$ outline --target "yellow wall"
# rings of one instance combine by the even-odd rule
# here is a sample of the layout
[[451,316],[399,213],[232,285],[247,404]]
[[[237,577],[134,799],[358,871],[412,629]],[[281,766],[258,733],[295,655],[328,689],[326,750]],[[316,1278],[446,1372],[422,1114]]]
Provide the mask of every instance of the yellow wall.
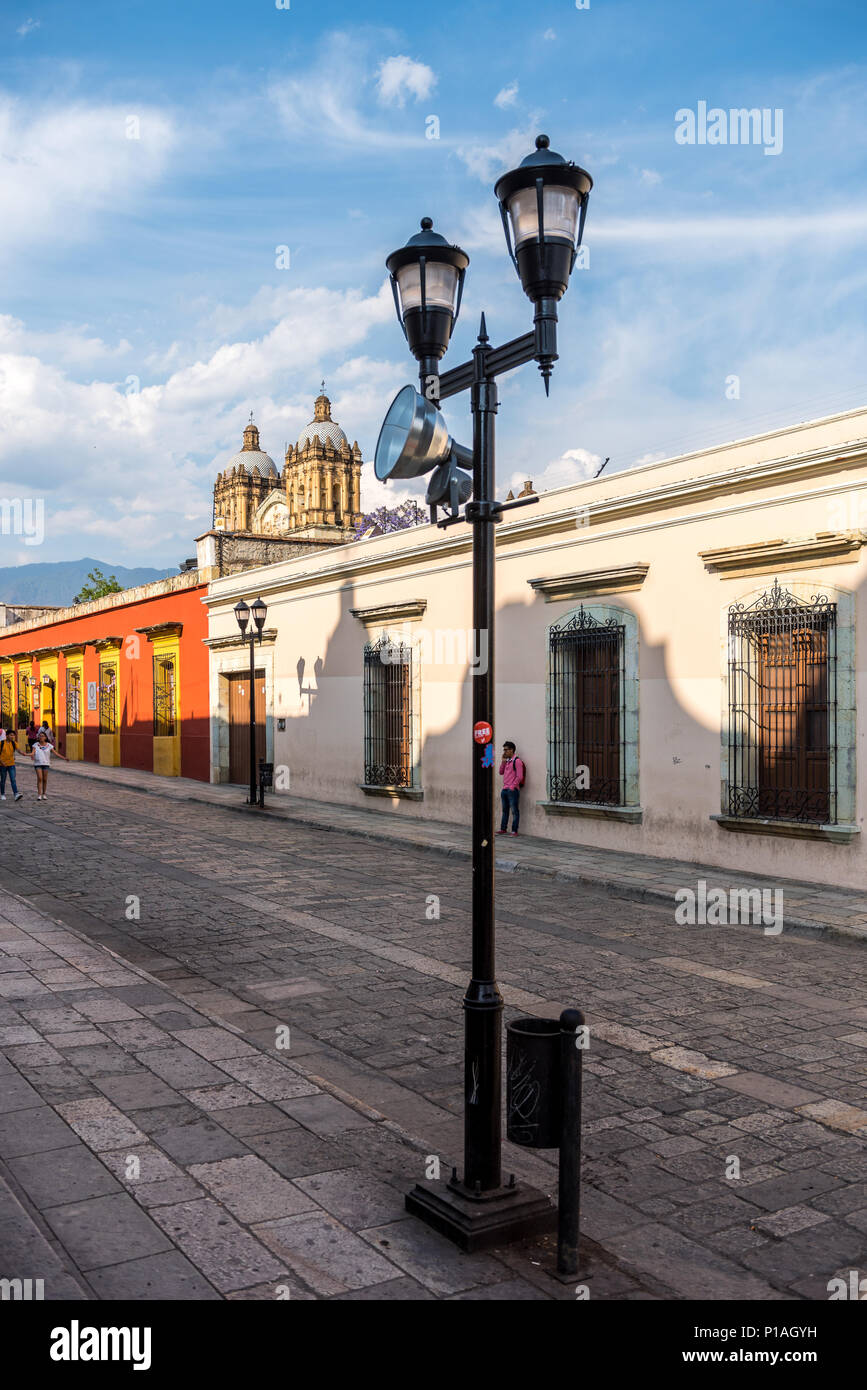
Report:
[[[41,725],[42,719],[47,720],[52,731],[56,734],[60,712],[57,707],[58,701],[58,657],[44,657],[40,662],[40,716],[37,722]],[[49,710],[49,698],[52,692],[44,683],[43,677],[48,676],[53,684],[53,709]]]
[[[19,704],[18,697],[18,686],[22,678],[26,678],[28,685],[27,694],[25,698],[25,706],[32,716],[32,692],[29,687],[29,683],[32,673],[32,662],[18,664],[14,684],[15,712],[17,717]],[[18,733],[18,748],[20,752],[25,753],[29,751],[29,747],[25,731],[21,729]]]
[[179,776],[181,759],[180,746],[180,711],[179,706],[180,684],[179,659],[179,636],[174,634],[151,638],[152,658],[172,658],[174,663],[174,716],[175,736],[153,736],[153,770],[155,774],[166,776]]
[[119,663],[119,649],[104,649],[98,652],[99,668],[110,666],[114,668],[116,693],[116,715],[117,731],[113,734],[99,733],[99,764],[105,766],[120,766],[120,722],[121,714],[120,703],[121,697]]
[[80,731],[70,733],[67,727],[66,744],[66,755],[69,761],[79,761],[83,760],[86,691],[83,672],[84,658],[83,651],[80,655],[68,656],[66,660],[66,681],[63,695],[64,703],[62,710],[58,712],[58,718],[66,726],[66,699],[71,675],[75,673],[79,674],[79,715]]

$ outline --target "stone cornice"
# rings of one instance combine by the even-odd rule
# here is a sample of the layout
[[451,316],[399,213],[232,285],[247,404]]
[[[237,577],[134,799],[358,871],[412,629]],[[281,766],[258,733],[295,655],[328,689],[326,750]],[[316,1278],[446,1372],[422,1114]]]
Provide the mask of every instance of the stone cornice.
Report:
[[367,627],[373,627],[382,623],[397,622],[422,617],[427,607],[427,599],[417,599],[380,605],[363,609],[349,609],[352,616],[358,619]]
[[203,587],[215,576],[213,569],[188,571],[140,586],[104,596],[90,602],[59,608],[47,616],[31,619],[0,629],[0,639],[13,635],[20,635],[46,627],[131,605],[167,594]]
[[172,622],[168,621],[163,623],[139,628],[135,628],[135,632],[146,636],[149,641],[159,637],[175,635],[180,636],[183,631],[183,624],[180,622]]
[[546,602],[567,601],[610,594],[634,591],[640,589],[649,570],[649,563],[640,562],[625,566],[588,571],[552,578],[531,579],[527,581],[533,590],[542,594]]
[[[243,638],[239,632],[226,637],[211,637],[202,639],[204,645],[212,650],[221,650],[233,648],[241,649],[249,647],[249,636]],[[273,645],[277,636],[277,629],[263,629],[261,636],[261,645]],[[256,646],[258,647],[260,643],[257,637]]]
[[[666,509],[675,509],[725,496],[798,482],[867,465],[867,439],[842,446],[838,444],[793,457],[786,456],[661,485],[656,487],[582,503],[577,500],[558,510],[496,527],[497,550],[550,536]],[[226,576],[227,588],[212,589],[203,600],[208,606],[225,604],[238,587],[249,587],[253,573],[262,592],[302,590],[330,582],[346,581],[470,554],[472,542],[469,527],[459,532],[383,553],[373,541],[373,552],[335,561],[315,569],[283,570],[270,576],[278,565],[264,566],[237,576]],[[577,485],[572,497],[583,497],[585,485]]]
[[730,468],[717,473],[702,475],[644,490],[601,499],[514,523],[498,530],[498,545],[511,544],[553,533],[585,528],[599,523],[681,506],[747,491],[793,483],[847,469],[867,466],[867,441],[861,440],[845,446],[836,445],[794,457],[786,457]]
[[822,532],[813,536],[743,544],[699,552],[699,556],[708,570],[732,578],[784,569],[817,567],[830,562],[851,563],[857,561],[860,548],[867,542],[867,535],[861,531],[844,532]]
[[123,643],[123,638],[120,636],[110,636],[93,641],[90,641],[86,644],[91,646],[99,653],[107,651],[116,651],[120,649]]
[[284,593],[307,588],[329,581],[362,578],[369,574],[377,575],[388,570],[413,566],[430,559],[438,560],[471,551],[472,543],[471,536],[467,534],[435,540],[383,554],[364,555],[322,566],[315,570],[281,571],[279,575],[267,573],[276,569],[276,564],[226,577],[226,588],[216,592],[212,589],[203,600],[209,607],[225,603],[239,592],[255,587],[261,593],[278,591]]

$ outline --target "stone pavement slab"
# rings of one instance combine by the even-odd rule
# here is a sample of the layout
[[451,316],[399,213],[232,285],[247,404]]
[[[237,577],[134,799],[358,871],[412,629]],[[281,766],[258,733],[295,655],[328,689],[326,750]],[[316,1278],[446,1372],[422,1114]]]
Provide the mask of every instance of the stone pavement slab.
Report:
[[[295,1118],[236,1083],[189,1092],[174,1089],[213,1063],[180,1045],[156,1021],[113,1019],[111,1007],[89,1010],[102,1024],[84,1047],[66,1049],[64,1064],[73,1078],[80,1059],[103,1094],[46,1105],[8,1057],[0,1055],[4,1094],[17,1108],[0,1117],[0,1145],[10,1174],[29,1206],[18,1203],[0,1174],[0,1278],[16,1279],[18,1267],[45,1281],[47,1298],[116,1300],[345,1297],[382,1287],[384,1299],[431,1298],[431,1291],[402,1273],[408,1254],[394,1261],[356,1233],[361,1227],[397,1220],[404,1227],[403,1191],[363,1170],[364,1154],[338,1147],[337,1138],[354,1138],[363,1145],[377,1127],[362,1113],[245,1043],[239,1059],[237,1036],[217,1024],[202,1028],[203,1050],[221,1063],[245,1063],[247,1076],[265,1090],[288,1091],[290,1098],[277,1104],[306,1108]],[[56,1068],[40,1066],[50,1048],[36,1024],[13,1030],[9,1054],[33,1077]],[[481,1261],[448,1252],[465,1264],[460,1287],[485,1286],[493,1269],[502,1286],[523,1299],[528,1289],[488,1256]],[[231,1089],[235,1104],[219,1112],[246,1137],[242,1140],[207,1116],[207,1092]],[[127,995],[145,1009],[156,994],[144,985]],[[404,1141],[383,1128],[380,1158]],[[309,1174],[294,1183],[279,1171],[286,1164]],[[19,902],[0,895],[0,910],[18,916]],[[118,1068],[119,1058],[132,1058],[135,1069]],[[56,990],[70,984],[57,973]],[[44,1014],[50,1027],[59,1010]],[[552,1296],[528,1286],[533,1297]],[[246,1138],[265,1153],[250,1152]]]
[[255,1228],[257,1233],[284,1265],[318,1294],[329,1296],[390,1281],[395,1275],[394,1263],[369,1248],[362,1239],[349,1231],[329,1215],[320,1212],[315,1215],[298,1217],[263,1223]]

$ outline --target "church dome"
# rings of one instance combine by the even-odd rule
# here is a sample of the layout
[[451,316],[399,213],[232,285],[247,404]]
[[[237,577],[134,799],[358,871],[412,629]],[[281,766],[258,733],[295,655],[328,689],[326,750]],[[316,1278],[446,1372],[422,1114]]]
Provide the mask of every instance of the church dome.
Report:
[[315,402],[315,417],[304,429],[298,439],[296,447],[298,451],[302,450],[312,441],[331,444],[338,450],[348,445],[348,439],[344,432],[331,417],[331,402],[323,391]]
[[251,476],[256,469],[262,477],[280,477],[276,465],[269,455],[260,449],[259,432],[252,419],[252,414],[250,422],[244,431],[244,441],[242,449],[231,458],[226,465],[226,469],[233,470],[240,464]]

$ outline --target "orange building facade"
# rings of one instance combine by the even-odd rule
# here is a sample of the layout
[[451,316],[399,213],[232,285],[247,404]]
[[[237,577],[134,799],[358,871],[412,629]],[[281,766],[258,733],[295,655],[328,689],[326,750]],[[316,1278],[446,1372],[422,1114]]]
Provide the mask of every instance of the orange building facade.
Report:
[[71,760],[140,769],[166,775],[209,780],[209,679],[204,574],[194,571],[55,612],[50,621],[37,619],[0,629],[0,724],[16,731],[20,751],[27,751],[26,727],[32,717],[37,726],[46,720],[55,734],[56,746]]

